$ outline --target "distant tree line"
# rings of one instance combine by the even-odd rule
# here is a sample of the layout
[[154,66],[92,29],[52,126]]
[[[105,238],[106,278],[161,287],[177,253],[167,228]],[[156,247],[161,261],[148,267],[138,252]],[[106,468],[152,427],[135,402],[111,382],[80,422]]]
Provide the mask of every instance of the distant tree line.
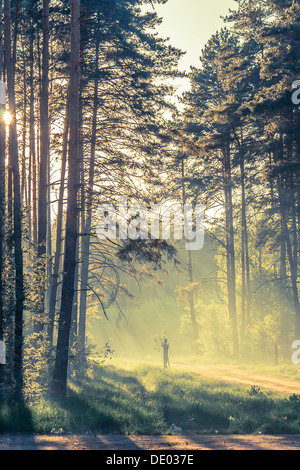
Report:
[[[300,54],[300,2],[283,0],[257,1],[238,0],[236,11],[229,12],[223,29],[212,36],[202,50],[199,68],[192,67],[189,75],[191,88],[183,97],[185,109],[177,126],[181,131],[182,147],[174,161],[178,176],[180,165],[185,165],[184,178],[176,178],[179,187],[183,180],[190,200],[203,202],[207,209],[207,236],[217,246],[216,268],[217,284],[226,301],[231,335],[232,352],[235,358],[249,350],[254,327],[259,325],[263,336],[264,320],[270,313],[277,325],[273,330],[273,344],[279,345],[283,356],[288,356],[293,338],[300,336],[299,270],[300,189],[299,185],[300,153],[299,141],[300,111],[292,102],[293,83],[299,76]],[[264,296],[270,296],[266,305]],[[199,314],[205,316],[205,310]]]

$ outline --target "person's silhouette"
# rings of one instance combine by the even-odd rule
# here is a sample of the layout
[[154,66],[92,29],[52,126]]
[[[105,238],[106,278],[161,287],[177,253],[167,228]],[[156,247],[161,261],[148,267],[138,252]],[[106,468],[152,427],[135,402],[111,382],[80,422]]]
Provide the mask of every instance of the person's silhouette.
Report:
[[163,352],[163,357],[164,369],[170,368],[169,356],[168,355],[169,348],[169,344],[167,340],[167,338],[165,338],[162,344]]

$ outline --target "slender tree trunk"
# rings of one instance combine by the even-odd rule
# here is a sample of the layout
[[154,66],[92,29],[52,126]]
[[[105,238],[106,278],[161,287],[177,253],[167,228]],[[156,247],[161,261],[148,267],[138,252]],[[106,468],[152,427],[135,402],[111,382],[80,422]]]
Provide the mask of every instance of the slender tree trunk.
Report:
[[294,263],[295,264],[296,276],[298,276],[298,236],[297,225],[296,204],[296,198],[295,189],[292,187],[290,191],[290,200],[291,218],[291,222],[292,244],[292,248]]
[[21,187],[21,193],[23,206],[27,207],[27,189],[26,166],[26,151],[27,129],[27,89],[26,70],[25,53],[23,44],[23,53],[24,57],[23,68],[23,124],[22,155],[22,164]]
[[250,268],[249,252],[248,233],[248,227],[246,213],[246,199],[245,182],[245,178],[244,159],[240,163],[241,180],[242,202],[242,244],[242,327],[243,333],[246,326],[250,324],[251,300]]
[[45,309],[48,315],[48,322],[49,320],[49,315],[50,295],[51,289],[50,284],[52,277],[52,234],[51,229],[52,229],[51,206],[51,175],[50,158],[48,158],[47,179],[47,235],[46,239],[47,239],[46,253],[47,257],[46,264],[47,267],[46,272],[47,286],[46,290]]
[[32,243],[36,251],[37,245],[37,188],[36,167],[37,169],[36,160],[36,143],[35,120],[35,111],[34,106],[35,102],[34,79],[34,28],[31,22],[30,46],[29,57],[29,85],[30,89],[29,108],[29,156],[30,154],[29,163],[29,176],[28,189],[29,195],[28,199],[29,207],[29,246],[30,248]]
[[[46,269],[47,282],[45,303],[45,307],[47,322],[49,322],[49,317],[50,297],[51,291],[52,269],[52,264],[53,260],[52,253],[52,217],[51,186],[51,172],[50,149],[50,139],[51,131],[50,118],[48,116],[48,151],[47,174],[47,232],[46,241],[47,239],[46,248],[46,253],[47,257],[46,264],[47,268]],[[52,83],[49,89],[49,95],[53,94],[52,93],[52,89],[53,77],[49,77],[49,81]]]
[[[98,99],[98,74],[99,66],[98,62],[99,50],[99,40],[97,35],[95,55],[96,59],[96,76],[94,86],[93,114],[91,140],[91,147],[88,182],[86,193],[84,190],[84,184],[82,190],[82,206],[81,210],[82,218],[82,228],[85,235],[82,239],[81,247],[82,249],[81,258],[82,262],[81,267],[80,299],[79,322],[78,328],[79,346],[81,351],[84,355],[86,340],[86,321],[87,299],[88,274],[89,268],[90,235],[92,220],[92,197],[94,184],[95,162],[95,155],[97,132],[97,121]],[[84,173],[82,170],[82,178],[84,183]],[[85,208],[87,209],[85,217]]]
[[225,148],[223,153],[224,157],[224,180],[225,202],[226,232],[227,267],[227,286],[229,319],[232,331],[233,341],[233,357],[238,359],[239,353],[237,320],[236,305],[236,286],[235,263],[234,229],[233,224],[233,213],[232,190],[231,164],[230,159],[230,148]]
[[72,315],[72,308],[74,293],[74,281],[76,265],[77,224],[78,212],[78,203],[77,199],[78,191],[79,151],[79,95],[80,73],[80,0],[71,0],[71,56],[70,79],[69,91],[70,95],[70,130],[68,186],[67,211],[66,227],[65,250],[62,289],[62,294],[58,333],[57,346],[55,362],[52,385],[52,391],[55,397],[66,396],[68,362],[69,340]]
[[[4,115],[5,107],[1,102],[0,104],[0,341],[4,341],[4,305],[5,285],[4,280],[5,252],[5,229],[4,231],[5,223],[5,177],[5,124],[3,116]],[[5,365],[0,363],[0,404],[2,400],[1,384],[5,382]],[[0,0],[0,4],[2,1]]]
[[[199,339],[199,334],[194,305],[194,296],[192,292],[189,295],[189,302],[190,316],[192,325],[193,333],[193,338],[195,341]],[[188,276],[189,284],[193,283],[193,275],[192,258],[190,250],[187,250],[187,260]],[[181,168],[182,190],[182,196],[183,206],[185,205],[186,201],[185,185],[184,180],[185,176],[184,163],[184,156],[182,156],[181,163]]]
[[281,227],[280,250],[280,272],[279,270],[281,293],[281,297],[283,300],[280,310],[280,338],[281,348],[283,359],[287,360],[290,351],[289,342],[289,331],[288,310],[286,306],[286,297],[285,292],[287,271],[286,264],[286,245],[283,224],[281,220]]
[[[85,228],[83,224],[84,220],[84,197],[85,193],[84,180],[84,164],[83,143],[82,134],[83,118],[82,114],[83,110],[82,101],[82,88],[80,82],[79,101],[79,171],[79,181],[80,193],[78,196],[78,201],[80,201],[80,205],[78,208],[78,213],[77,226],[78,232],[84,232]],[[81,273],[79,269],[79,256],[82,241],[82,237],[77,239],[76,250],[76,264],[74,284],[74,296],[72,314],[71,334],[70,347],[74,347],[76,340],[79,341],[79,310],[80,312],[79,304],[80,300],[79,291],[79,285]],[[80,51],[80,57],[82,57],[82,51]]]
[[13,37],[12,44],[12,53],[13,69],[13,73],[15,76],[15,71],[17,56],[18,33],[19,27],[19,16],[20,4],[20,0],[15,0],[15,12],[14,19],[10,19],[13,21],[14,25]]
[[51,287],[49,309],[49,318],[48,335],[50,344],[53,344],[54,322],[55,317],[57,293],[59,280],[60,263],[62,247],[62,235],[63,215],[65,180],[67,158],[69,123],[69,98],[67,98],[66,112],[65,117],[62,148],[61,169],[60,184],[58,202],[56,236],[56,241],[53,270]]
[[5,111],[5,104],[0,103],[0,340],[3,340],[4,324],[4,302],[3,304],[4,296],[4,268],[5,254],[4,256],[5,248],[5,206],[6,202],[5,193],[6,182],[5,161],[5,124],[3,116]]
[[[199,339],[199,334],[194,305],[194,297],[193,293],[190,293],[189,298],[190,315],[192,324],[193,332],[193,337],[195,341]],[[194,282],[193,279],[193,275],[192,258],[190,250],[188,250],[187,253],[187,258],[188,274],[189,282],[190,284]]]
[[[71,327],[71,331],[70,348],[73,348],[75,344],[77,336],[78,330],[78,303],[79,297],[78,293],[79,281],[79,239],[77,239],[76,250],[76,266],[74,276],[74,293],[72,309]],[[79,233],[79,216],[78,218],[77,230]]]
[[[2,41],[3,29],[2,25],[3,5],[3,1],[0,0],[0,75],[1,85],[0,116],[0,341],[3,341],[4,337],[4,298],[5,292],[4,277],[5,255],[5,224],[6,210],[5,212],[6,200],[5,190],[6,184],[5,156],[6,144],[5,146],[6,137],[4,117],[5,107],[5,84],[3,80],[3,71],[2,66],[3,62],[2,51],[3,46]],[[4,382],[4,365],[0,365],[0,384]],[[1,389],[0,391],[0,403],[1,401]]]
[[[48,114],[49,74],[49,0],[43,0],[43,47],[42,70],[42,80],[40,106],[40,151],[39,174],[38,220],[38,246],[37,250],[38,264],[38,268],[41,276],[45,279],[46,270],[45,267],[46,259],[47,221],[47,176],[49,153],[49,118]],[[37,334],[43,330],[45,301],[45,284],[41,283],[40,302],[38,317],[34,324],[34,330]]]
[[23,262],[22,243],[21,197],[20,184],[20,177],[18,155],[18,147],[16,121],[15,87],[14,78],[14,66],[11,51],[11,13],[9,0],[4,0],[4,30],[5,52],[7,75],[7,80],[9,109],[12,116],[11,122],[9,128],[9,163],[12,170],[13,180],[13,230],[14,250],[15,272],[15,320],[14,343],[14,376],[16,388],[16,397],[20,399],[23,388],[23,371],[22,362],[23,340],[23,318],[24,296]]

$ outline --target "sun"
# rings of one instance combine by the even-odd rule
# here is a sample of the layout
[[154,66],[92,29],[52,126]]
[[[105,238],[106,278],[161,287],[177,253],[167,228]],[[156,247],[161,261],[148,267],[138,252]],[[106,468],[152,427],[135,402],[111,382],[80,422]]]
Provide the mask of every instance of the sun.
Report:
[[11,122],[12,118],[12,116],[8,110],[6,110],[3,117],[4,120],[6,125],[9,126]]

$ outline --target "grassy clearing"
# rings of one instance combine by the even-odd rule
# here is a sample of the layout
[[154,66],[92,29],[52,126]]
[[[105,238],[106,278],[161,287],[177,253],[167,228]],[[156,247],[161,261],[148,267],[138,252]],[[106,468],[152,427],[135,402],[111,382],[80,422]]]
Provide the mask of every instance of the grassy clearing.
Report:
[[246,370],[265,375],[266,376],[273,376],[298,380],[300,380],[300,366],[291,364],[280,364],[276,366],[252,365],[240,366]]
[[172,433],[172,423],[181,429],[184,434],[199,433],[300,433],[300,396],[285,397],[269,392],[262,393],[254,388],[248,388],[203,380],[193,374],[175,371],[164,371],[154,366],[136,367],[131,371],[110,366],[97,369],[90,378],[81,384],[72,384],[67,398],[56,402],[45,400],[22,407],[15,408],[4,406],[0,407],[0,432],[71,433],[97,432],[102,433],[116,432],[126,434],[163,434]]
[[[217,360],[213,361],[203,359],[202,356],[200,366],[218,366],[231,367],[243,370],[247,372],[251,372],[268,376],[273,376],[281,378],[290,378],[300,381],[300,365],[295,365],[290,362],[282,363],[275,365],[263,363],[247,363],[239,361],[234,362],[231,360],[221,362]],[[199,363],[199,357],[195,356],[185,356],[184,358],[180,357],[172,356],[171,366],[175,364],[193,366]],[[114,364],[119,367],[126,369],[132,369],[135,364],[137,366],[142,362],[139,360],[119,358],[114,360]],[[161,358],[157,355],[157,362],[152,361],[152,365],[162,364]],[[150,361],[147,362],[151,365]]]

